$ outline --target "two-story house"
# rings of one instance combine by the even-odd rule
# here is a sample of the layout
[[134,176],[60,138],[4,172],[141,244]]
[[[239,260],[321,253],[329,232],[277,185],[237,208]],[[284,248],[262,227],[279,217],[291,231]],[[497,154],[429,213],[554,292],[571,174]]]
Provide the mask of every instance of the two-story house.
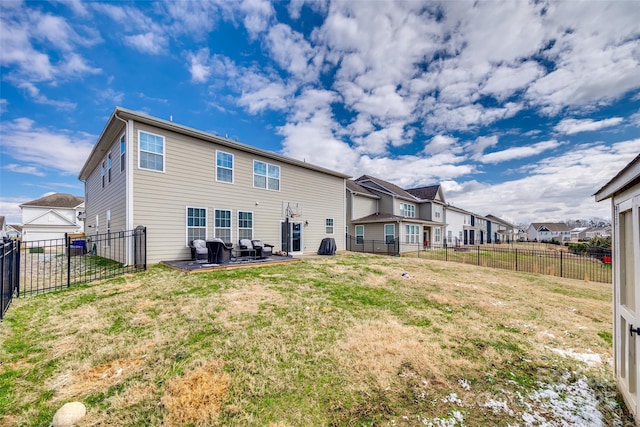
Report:
[[485,217],[490,223],[488,234],[488,243],[509,243],[517,240],[517,231],[514,225],[494,215],[490,214]]
[[[81,233],[84,229],[84,224],[81,220],[81,215],[84,210],[84,198],[65,193],[54,193],[22,204],[20,206],[22,214],[22,240],[25,242],[64,239],[66,233]],[[50,244],[58,244],[51,241]]]
[[[316,253],[323,238],[334,237],[339,251],[344,249],[345,211],[345,181],[349,176],[214,135],[145,114],[117,107],[111,115],[79,175],[79,179],[85,183],[85,194],[87,234],[106,234],[133,229],[140,225],[147,226],[147,262],[154,263],[164,260],[188,259],[190,255],[189,240],[219,238],[236,245],[241,238],[257,239],[275,245],[273,251],[284,250],[293,254]],[[132,262],[132,251],[130,246],[120,256],[126,264]],[[100,239],[101,245],[108,245],[109,239]]]
[[[384,180],[367,175],[363,175],[355,180],[348,181],[346,194],[347,206],[347,234],[353,237],[356,243],[368,241],[391,242],[398,238],[400,243],[400,251],[411,251],[424,246],[443,244],[444,216],[444,202],[440,188],[411,189],[415,194],[424,191],[423,198]],[[431,194],[430,198],[426,198],[426,191]]]
[[529,240],[540,242],[554,240],[560,242],[570,241],[571,235],[571,231],[565,223],[531,223],[527,230]]

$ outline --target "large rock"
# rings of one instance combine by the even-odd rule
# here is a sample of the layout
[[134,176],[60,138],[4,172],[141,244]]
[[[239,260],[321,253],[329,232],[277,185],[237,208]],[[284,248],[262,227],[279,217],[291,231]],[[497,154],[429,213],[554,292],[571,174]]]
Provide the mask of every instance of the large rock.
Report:
[[52,427],[71,427],[82,418],[86,415],[86,408],[84,404],[80,402],[70,402],[62,406],[55,414],[53,418]]

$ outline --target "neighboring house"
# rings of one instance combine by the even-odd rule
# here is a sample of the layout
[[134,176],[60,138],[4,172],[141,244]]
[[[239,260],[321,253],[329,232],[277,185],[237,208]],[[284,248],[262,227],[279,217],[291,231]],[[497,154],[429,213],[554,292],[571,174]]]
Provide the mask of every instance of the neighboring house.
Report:
[[590,240],[599,237],[610,237],[611,235],[611,226],[604,226],[602,227],[594,227],[587,230],[586,230],[585,234],[585,238]]
[[356,243],[367,241],[392,242],[399,238],[401,251],[414,251],[425,244],[432,245],[442,245],[444,241],[444,199],[440,187],[415,189],[410,191],[422,194],[418,196],[387,181],[367,175],[363,175],[356,180],[348,181],[346,190],[347,210],[347,234],[353,238]]
[[84,198],[64,193],[55,193],[35,200],[24,203],[20,205],[22,212],[22,241],[27,242],[44,240],[63,239],[66,233],[80,233],[84,231],[84,224],[79,218],[84,210]]
[[554,241],[562,242],[570,240],[571,232],[568,226],[564,223],[531,223],[527,231],[529,240],[534,240],[539,242],[556,240]]
[[446,231],[446,240],[448,246],[455,246],[457,247],[464,244],[468,244],[469,238],[469,233],[472,213],[448,203],[445,209]]
[[490,222],[488,231],[489,239],[488,243],[508,243],[518,240],[518,231],[515,226],[504,220],[496,216],[490,214],[485,217]]
[[[87,234],[104,234],[133,229],[141,225],[147,227],[147,262],[154,263],[164,260],[189,259],[189,240],[219,238],[237,245],[240,238],[251,238],[275,245],[274,251],[284,250],[292,254],[316,253],[323,238],[334,237],[339,251],[344,249],[345,211],[345,181],[349,176],[154,117],[117,107],[113,112],[78,177],[85,183]],[[127,263],[134,262],[130,245],[120,257]],[[108,244],[108,239],[99,239],[98,251]]]
[[7,224],[6,227],[6,236],[10,239],[17,239],[21,238],[22,234],[22,226],[18,224]]
[[570,240],[573,241],[587,240],[586,233],[588,229],[589,231],[589,227],[577,227],[570,230]]
[[638,385],[640,383],[640,318],[640,154],[624,168],[610,181],[594,194],[596,202],[611,199],[613,239],[613,335],[614,373],[619,388],[628,408],[636,418],[636,422],[640,424],[640,402],[638,394]]
[[0,239],[3,239],[8,236],[7,235],[6,229],[7,225],[6,223],[5,216],[0,215]]

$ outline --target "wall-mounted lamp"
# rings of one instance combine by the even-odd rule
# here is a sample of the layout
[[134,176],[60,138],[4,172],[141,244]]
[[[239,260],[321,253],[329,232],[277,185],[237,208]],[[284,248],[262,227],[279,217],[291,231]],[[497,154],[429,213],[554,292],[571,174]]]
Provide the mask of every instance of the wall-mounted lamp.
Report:
[[309,224],[308,220],[305,221],[305,226],[308,226]]
[[259,204],[258,200],[257,202],[256,200],[255,205],[258,206]]

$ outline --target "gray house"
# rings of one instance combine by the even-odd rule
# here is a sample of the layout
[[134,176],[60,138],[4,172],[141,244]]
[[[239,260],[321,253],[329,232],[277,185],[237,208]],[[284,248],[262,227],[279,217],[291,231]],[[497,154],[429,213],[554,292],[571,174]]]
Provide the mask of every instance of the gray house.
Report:
[[348,181],[346,194],[347,204],[347,233],[354,238],[356,242],[370,241],[387,242],[399,239],[400,245],[400,251],[413,251],[426,245],[444,245],[444,198],[440,186],[426,187],[419,189],[405,190],[387,181],[367,175],[363,175],[355,180]]
[[[85,222],[87,235],[133,230],[137,225],[147,226],[147,262],[154,263],[164,260],[189,259],[189,240],[218,238],[237,245],[239,238],[254,238],[274,245],[273,251],[284,250],[294,254],[315,253],[324,237],[335,237],[338,251],[344,249],[345,211],[345,183],[347,175],[273,153],[141,113],[117,107],[110,117],[79,175],[79,179],[85,183]],[[120,256],[125,263],[132,263],[132,251],[130,247]],[[109,240],[101,239],[102,245],[107,245]]]
[[611,200],[613,240],[613,331],[614,374],[620,391],[628,408],[634,415],[637,423],[640,423],[640,402],[638,394],[638,387],[640,383],[640,323],[640,154],[624,168],[595,194],[595,201]]

